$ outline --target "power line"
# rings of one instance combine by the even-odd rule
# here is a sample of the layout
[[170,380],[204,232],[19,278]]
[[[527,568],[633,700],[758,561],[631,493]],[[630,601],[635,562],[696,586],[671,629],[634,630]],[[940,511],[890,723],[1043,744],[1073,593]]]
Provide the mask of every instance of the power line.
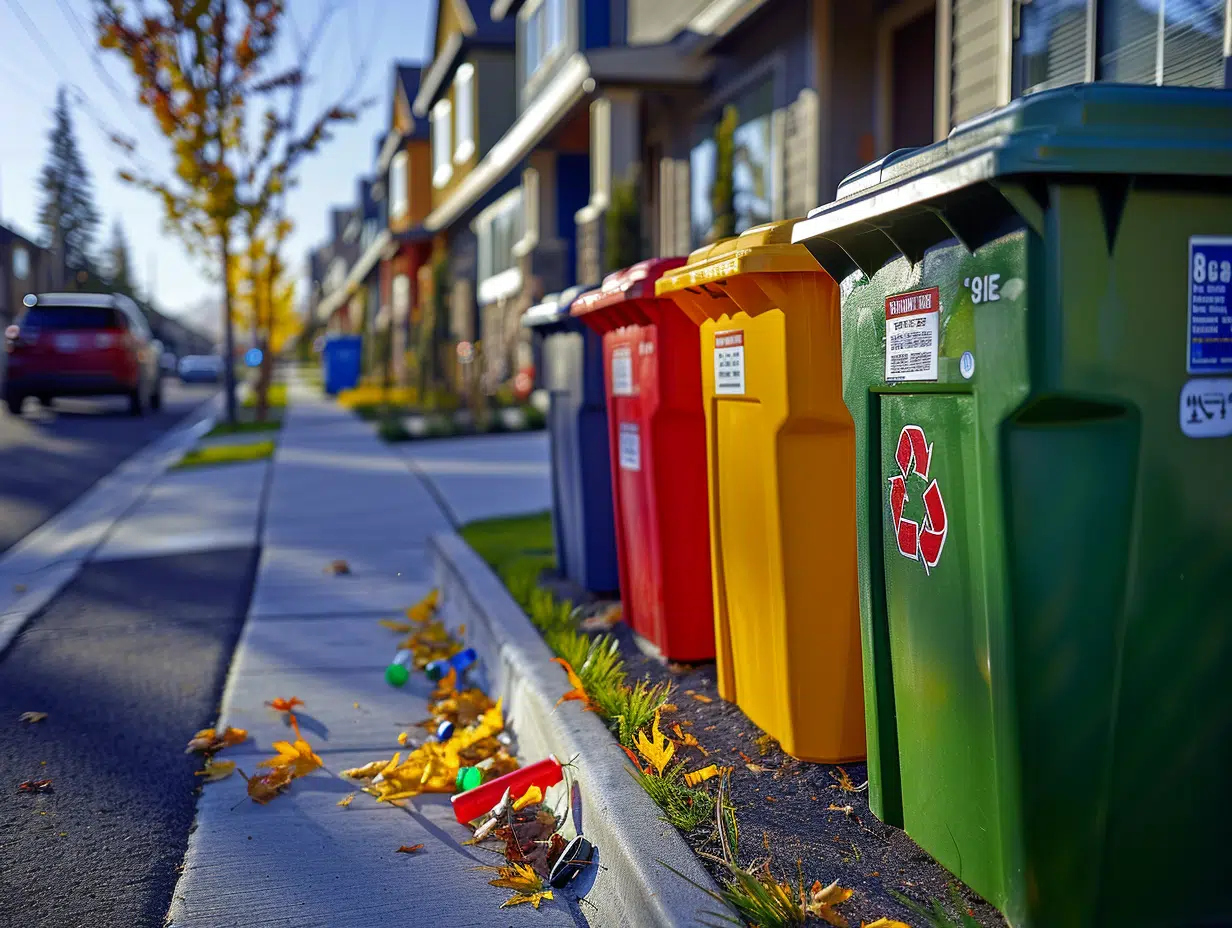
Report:
[[103,65],[99,57],[97,49],[89,39],[88,34],[76,11],[69,0],[57,0],[62,12],[68,20],[78,40],[86,51],[94,68],[112,96],[120,106],[126,117],[137,132],[142,131],[128,108],[133,101],[121,91],[110,74]]

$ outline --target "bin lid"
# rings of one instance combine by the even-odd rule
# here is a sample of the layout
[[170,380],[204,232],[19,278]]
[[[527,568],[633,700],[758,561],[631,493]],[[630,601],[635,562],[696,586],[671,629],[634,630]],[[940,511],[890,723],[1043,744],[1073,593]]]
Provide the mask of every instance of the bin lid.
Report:
[[662,296],[681,290],[716,282],[738,275],[757,272],[817,272],[819,268],[806,249],[792,243],[792,229],[797,220],[786,220],[756,226],[738,235],[701,247],[690,254],[686,263],[676,269],[663,273],[655,286],[656,295]]
[[[581,318],[589,324],[604,331],[627,324],[647,324],[653,320],[637,317],[642,314],[628,312],[635,302],[656,299],[655,284],[664,273],[684,265],[687,259],[680,256],[645,260],[607,275],[601,287],[586,292],[574,300],[570,311],[572,316]],[[600,320],[596,315],[613,318]]]
[[552,325],[562,322],[568,317],[570,307],[575,299],[582,293],[584,288],[575,285],[561,292],[547,295],[542,302],[531,307],[523,314],[521,322],[523,327],[532,328]]
[[947,139],[925,148],[898,150],[852,173],[840,184],[834,202],[817,207],[795,226],[791,241],[805,244],[838,280],[856,268],[869,275],[898,253],[918,262],[926,248],[955,235],[971,249],[1005,232],[1004,218],[1013,211],[1042,233],[1048,179],[1070,179],[1123,195],[1133,178],[1232,178],[1232,91],[1090,82],[1031,94],[955,127]]

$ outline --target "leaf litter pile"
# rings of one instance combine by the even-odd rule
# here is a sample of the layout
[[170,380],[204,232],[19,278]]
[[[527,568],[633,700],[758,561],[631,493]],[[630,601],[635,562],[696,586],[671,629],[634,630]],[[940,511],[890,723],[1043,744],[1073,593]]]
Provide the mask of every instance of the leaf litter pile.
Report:
[[[500,701],[493,702],[481,689],[462,685],[453,668],[438,683],[429,700],[429,717],[417,724],[418,731],[402,731],[396,742],[407,750],[340,773],[379,803],[401,807],[422,794],[454,794],[460,768],[475,767],[482,771],[485,782],[520,769],[512,753]],[[507,793],[490,813],[472,822],[473,837],[464,843],[489,849],[504,858],[503,865],[479,868],[495,873],[489,884],[512,892],[501,907],[528,904],[536,908],[554,898],[549,880],[569,841],[566,836],[567,816],[557,814],[545,803],[542,789],[532,785],[515,797]],[[273,742],[274,756],[260,762],[253,776],[237,770],[247,783],[247,795],[257,804],[268,804],[292,786],[293,781],[324,765],[302,734],[294,710],[305,703],[292,697],[271,699],[266,706],[283,714],[296,739]],[[412,667],[422,672],[431,661],[451,659],[463,646],[435,616],[438,602],[436,590],[406,610],[406,621],[380,620],[381,625],[404,636],[397,647],[412,652]],[[235,763],[216,759],[217,752],[248,740],[243,729],[201,730],[189,741],[188,750],[206,756],[205,768],[197,773],[210,783],[225,778],[237,771]],[[413,856],[423,851],[424,844],[402,845],[393,852]],[[447,721],[452,732],[444,739],[432,735]],[[349,809],[358,793],[350,793],[336,804]]]

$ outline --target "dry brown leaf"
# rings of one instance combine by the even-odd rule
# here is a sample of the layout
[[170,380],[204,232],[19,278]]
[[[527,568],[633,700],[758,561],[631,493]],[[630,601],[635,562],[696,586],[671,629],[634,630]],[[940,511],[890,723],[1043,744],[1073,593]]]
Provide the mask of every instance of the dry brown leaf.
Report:
[[834,910],[833,906],[839,905],[849,900],[854,894],[853,890],[839,886],[837,880],[827,886],[823,887],[820,881],[815,881],[809,892],[808,903],[806,907],[808,912],[822,919],[836,928],[849,928],[849,923],[846,918]]
[[396,852],[399,853],[413,854],[423,849],[425,845],[421,843],[409,846],[403,845],[398,848]]
[[844,768],[840,766],[836,775],[832,770],[830,775],[836,780],[836,784],[828,788],[838,788],[847,792],[861,792],[867,789],[868,784],[867,781],[863,784],[859,786],[855,785]]
[[39,780],[28,780],[21,783],[17,786],[17,791],[21,792],[40,793],[52,791],[52,780],[48,778]]
[[703,694],[698,693],[690,693],[691,697],[696,701],[705,704],[709,704],[713,702],[713,699]]
[[355,792],[351,792],[338,801],[336,805],[343,808],[349,808],[354,799],[357,794]]
[[16,593],[23,593],[27,591],[27,585],[23,583],[15,583],[13,586],[13,591]]
[[747,770],[755,775],[759,775],[767,772],[771,769],[754,762],[749,762],[744,765]]
[[216,782],[226,778],[233,774],[236,769],[236,763],[232,761],[220,761],[211,757],[206,760],[205,768],[194,775],[205,777],[207,782]]
[[348,562],[343,559],[335,559],[328,564],[326,568],[326,572],[336,575],[348,575],[352,573]]
[[851,815],[855,809],[850,805],[845,805],[841,806],[836,804],[831,803],[828,807],[829,811],[843,812],[846,815]]
[[213,728],[199,730],[189,742],[185,753],[199,752],[206,754],[212,754],[224,748],[242,743],[248,738],[247,730],[227,727],[220,734]]
[[237,771],[247,781],[247,792],[250,798],[260,804],[266,804],[274,798],[290,784],[292,777],[290,770],[284,767],[277,767],[266,774],[249,777],[241,770]]
[[19,717],[19,721],[30,724],[34,724],[40,722],[48,717],[48,712],[28,711],[22,713]]

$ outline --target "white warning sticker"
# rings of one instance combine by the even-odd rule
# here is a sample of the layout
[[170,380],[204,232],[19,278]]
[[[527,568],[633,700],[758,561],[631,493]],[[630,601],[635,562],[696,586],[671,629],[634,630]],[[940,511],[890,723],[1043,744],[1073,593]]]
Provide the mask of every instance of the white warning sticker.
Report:
[[639,428],[636,423],[620,422],[618,436],[619,444],[619,466],[621,470],[640,471],[640,435]]
[[885,299],[886,333],[885,362],[885,381],[890,382],[919,381],[936,381],[938,377],[939,327],[940,300],[938,287],[890,296]]
[[611,359],[611,393],[615,396],[630,396],[634,394],[633,383],[633,367],[630,347],[626,345],[613,348]]
[[1232,436],[1232,378],[1202,378],[1190,380],[1182,387],[1180,398],[1180,426],[1184,435],[1191,438],[1215,438]]
[[743,395],[745,391],[744,330],[729,330],[715,332],[714,353],[715,395]]

